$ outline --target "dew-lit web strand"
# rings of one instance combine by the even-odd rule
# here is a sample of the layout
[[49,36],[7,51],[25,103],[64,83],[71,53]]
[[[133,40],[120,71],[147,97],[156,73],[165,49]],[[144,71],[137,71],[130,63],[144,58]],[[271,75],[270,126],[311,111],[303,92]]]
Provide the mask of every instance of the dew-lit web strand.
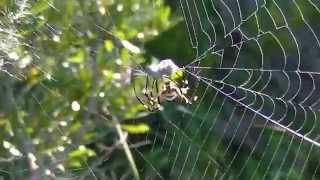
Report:
[[164,134],[163,142],[160,149],[163,150],[164,150],[164,146],[167,138],[168,131],[165,131],[165,136]]
[[[307,99],[306,97],[304,101],[302,101],[302,103],[308,99],[313,93],[311,92],[313,92],[315,88],[314,84],[314,80],[312,76],[310,74],[307,74],[311,77],[312,77],[313,83],[313,91],[311,91],[309,95],[308,94]],[[304,108],[303,107],[303,109],[304,109]],[[299,147],[300,147],[300,146],[299,145]]]
[[[252,127],[253,127],[254,123],[254,118],[256,117],[254,113],[253,119],[252,117],[250,124],[248,128],[249,130],[247,130],[239,146],[238,145],[238,149],[236,153],[230,163],[227,170],[228,173],[228,171],[232,165],[234,161],[238,155],[238,153],[240,149],[245,141],[245,140],[249,134],[249,132]],[[258,138],[258,140],[256,140],[256,143],[252,149],[251,154],[255,148],[255,146],[259,140],[262,133],[261,131]],[[264,106],[264,100],[262,97],[262,104],[261,104],[259,109],[257,110],[260,111]],[[254,94],[255,96],[254,100],[249,104],[252,105],[256,103],[256,94]],[[250,156],[249,155],[245,163],[242,167],[244,168],[246,163],[247,163]],[[265,122],[263,126],[264,126],[263,129],[266,126],[267,122]],[[241,169],[239,174],[241,174],[241,171],[244,169]],[[225,153],[227,153],[226,150]]]
[[[157,171],[156,167],[153,166],[151,162],[150,162],[146,159],[145,159],[140,151],[137,150],[139,149],[134,149],[139,152],[139,154],[142,158],[146,160],[147,163],[151,166],[154,171],[156,171],[158,177],[159,176],[162,180],[163,178],[159,172]],[[152,152],[155,147],[156,142],[158,138],[158,133],[159,135],[158,131],[160,127],[160,124],[157,129],[156,135],[154,141],[153,140],[152,150]],[[163,148],[163,144],[164,145],[167,138],[167,131],[166,131],[163,143],[162,142],[162,147],[160,148]],[[173,143],[173,140],[170,146],[170,151]],[[198,44],[197,39],[196,40],[196,44]],[[175,134],[174,132],[174,136],[175,138]],[[196,34],[195,30],[194,33]],[[146,75],[145,73],[142,74]],[[147,135],[146,140],[148,137]],[[193,38],[189,39],[192,40],[192,39]],[[197,48],[197,46],[194,47]],[[142,67],[141,69],[143,69]]]
[[[274,101],[275,99],[277,100],[281,100],[277,97],[274,97],[263,93],[260,91],[256,91],[239,86],[239,87],[234,86],[234,85],[219,81],[213,81],[215,82],[224,84],[230,86],[235,89],[239,89],[249,92],[253,94],[256,94],[260,96],[264,99],[264,97],[268,98],[271,102],[272,101],[274,107],[275,103]],[[287,101],[287,102],[282,99],[281,99],[286,105],[291,104],[293,107],[300,106],[305,112],[307,108],[310,108],[310,106],[304,106],[300,103],[298,104],[292,103],[294,102]],[[314,112],[311,108],[310,111]],[[272,116],[271,114],[270,117]]]
[[[318,48],[318,50],[320,46],[319,41],[319,40],[312,28],[307,22],[304,17],[302,12],[301,11],[300,7],[298,5],[295,0],[293,0],[294,4],[298,10],[303,22],[305,23],[312,33],[317,42]],[[313,143],[312,145],[307,156],[307,159],[303,165],[303,170],[302,168],[301,174],[302,174],[308,159],[311,151],[313,147]],[[294,160],[290,167],[289,173],[290,173],[297,159],[298,153],[296,153]],[[310,76],[312,77],[313,83],[313,90],[310,92],[313,92],[315,89],[315,83],[313,78],[311,74]],[[300,151],[301,145],[303,140],[301,138],[300,144],[299,142],[299,147],[297,151],[298,152]],[[310,93],[307,97],[303,102],[305,102],[313,93]],[[281,169],[281,165],[279,170],[280,171]],[[314,114],[315,115],[314,117],[316,118],[316,115]],[[312,110],[311,111],[314,113]],[[304,115],[306,116],[306,114]],[[306,118],[308,117],[304,117]]]
[[[261,70],[264,71],[273,71],[271,70]],[[308,96],[309,98],[310,94],[312,94],[312,90],[311,92]],[[256,69],[256,71],[261,71],[258,69]],[[298,73],[298,71],[293,71],[296,73]],[[245,69],[240,69],[243,70],[247,70]],[[301,72],[304,73],[308,73],[306,72]],[[282,69],[281,72],[283,72]],[[231,69],[233,68],[228,68]],[[280,71],[280,70],[279,69],[279,71]],[[300,73],[300,72],[299,71],[299,73]],[[313,79],[313,78],[312,77],[312,79]],[[313,89],[314,89],[314,88],[313,87]]]
[[[270,165],[272,161],[271,161],[268,167],[269,170]],[[305,101],[307,99],[306,97]],[[314,84],[314,79],[313,82]],[[308,97],[310,97],[309,95]],[[300,11],[300,13],[301,13],[301,12]],[[317,41],[318,41],[318,40],[317,39]],[[313,78],[312,77],[312,79],[313,79]],[[314,88],[313,87],[313,89],[314,89]],[[311,94],[311,93],[310,92],[310,94]],[[281,139],[282,141],[282,138]],[[299,147],[300,147],[300,146],[299,145]],[[313,146],[312,145],[312,147],[313,147]],[[274,156],[273,155],[273,157],[274,157]],[[272,157],[272,159],[273,159],[273,158]]]
[[[208,88],[208,86],[207,86],[205,91],[200,99],[200,100],[197,104],[197,105],[195,109],[192,113],[191,118],[189,119],[185,129],[187,129],[190,124],[191,121],[193,120],[194,116],[199,109],[201,104],[203,101],[205,96],[206,96]],[[181,146],[181,145],[183,141],[181,138],[179,141],[178,149],[174,159],[174,161],[171,168],[170,174],[172,174],[175,166],[176,164],[177,159],[178,159]],[[188,153],[186,159],[187,160],[188,158]],[[183,132],[183,130],[179,130],[182,132]],[[189,150],[191,146],[190,144],[189,148]],[[183,169],[185,164],[184,162]],[[183,171],[183,170],[184,169],[180,170]],[[177,125],[176,127],[178,128]],[[172,124],[171,122],[170,124]],[[181,176],[181,173],[180,174]]]
[[[281,163],[279,167],[277,173],[276,171],[276,176],[277,176],[282,173],[281,171],[284,166],[285,166],[285,162],[286,162],[290,153],[291,148],[287,148],[287,149],[284,156],[283,157],[281,161]],[[294,137],[291,137],[288,147],[292,147],[292,145],[294,142]]]
[[[236,109],[237,111],[237,106],[234,106],[230,115],[229,116],[227,121],[226,122],[226,123],[223,128],[223,131],[220,138],[219,138],[213,151],[217,153],[218,151],[218,149],[223,142],[222,143],[223,137],[224,137],[227,130],[229,129],[230,123],[234,117],[235,115]],[[210,131],[207,133],[211,133]]]
[[[294,95],[293,98],[295,97]],[[298,92],[299,92],[299,91],[298,90]],[[286,93],[285,92],[285,94],[286,94]]]
[[[297,3],[296,0],[293,0],[294,5],[295,5],[304,24],[306,24],[306,25],[308,28],[312,33],[312,34],[317,42],[318,48],[320,48],[320,44],[319,39],[315,33],[313,29],[306,19],[305,18],[301,10],[301,9]],[[320,11],[317,12],[320,13]]]
[[201,178],[201,180],[205,178],[206,176],[206,174],[211,164],[211,161],[208,161],[207,165]]
[[154,141],[153,139],[152,149],[151,147],[151,152],[153,152],[155,147],[159,132],[160,126],[160,124],[159,124],[156,131]]
[[[301,147],[303,143],[303,139],[300,139],[299,144],[297,150],[295,150],[295,155],[293,161],[290,165],[288,174],[291,174],[292,171],[295,167],[296,169],[295,165],[298,157],[301,152],[299,151],[301,151]],[[281,169],[282,168],[279,168],[279,172]],[[302,163],[305,164],[305,163],[306,162]]]
[[[195,41],[194,43],[193,36],[190,34],[192,34],[196,37],[195,27],[194,29],[194,27],[192,18],[191,13],[186,13],[182,3],[183,0],[180,0],[180,4],[184,18],[187,22],[187,15],[190,19],[192,24],[191,25],[192,29],[191,31],[188,24],[186,25],[188,32],[192,48],[193,48],[197,49],[198,47],[198,42],[197,38],[195,38],[196,43]],[[186,1],[187,5],[187,9],[186,11],[190,12],[190,7],[189,9],[188,1]]]
[[[9,24],[9,27],[6,27],[8,25],[4,24],[0,24],[0,25],[5,27],[10,29],[11,28],[15,30],[13,31],[7,31],[7,30],[0,27],[0,33],[4,33],[8,35],[8,36],[12,36],[15,38],[16,38],[13,43],[12,47],[9,47],[4,50],[1,51],[5,53],[3,54],[8,54],[4,51],[8,51],[8,52],[15,48],[20,47],[18,46],[27,47],[32,49],[36,49],[35,48],[24,42],[21,42],[21,38],[23,37],[18,34],[20,33],[13,24],[12,28]],[[18,72],[12,73],[6,69],[1,68],[6,65],[11,65],[15,68],[16,68],[15,66],[17,62],[18,61],[12,61],[10,58],[9,60],[2,63],[0,67],[0,72],[4,72],[5,73],[11,77],[17,80],[21,81],[26,78],[23,73]],[[3,12],[4,15],[6,15],[10,12]],[[7,56],[0,56],[0,57],[4,58]],[[2,47],[3,50],[6,47]],[[10,41],[10,39],[8,39],[6,40]],[[27,3],[25,0],[24,3]],[[11,17],[7,17],[5,18],[9,18]],[[20,77],[17,76],[19,75]],[[16,74],[17,73],[19,74]]]
[[[272,157],[268,165],[267,166],[266,171],[264,172],[268,172],[275,157],[277,152],[278,152],[283,140],[284,140],[285,134],[285,132],[282,132],[280,140],[277,145],[276,149],[275,150],[273,153]],[[314,145],[312,144],[311,143],[311,148],[309,149],[308,156],[306,161],[307,163],[307,159],[308,160],[312,149]],[[257,171],[258,167],[255,170],[254,175],[251,177],[255,177],[254,176]],[[272,131],[272,134],[270,136],[272,137],[274,135],[274,131]],[[304,165],[303,169],[305,168],[306,164],[305,162]],[[316,121],[316,117],[314,114],[314,118]],[[258,165],[259,167],[261,163],[259,163]],[[268,143],[270,142],[270,138],[269,141]],[[269,144],[266,146],[268,147]],[[311,129],[310,132],[312,131]],[[265,154],[265,151],[264,152]]]
[[[219,0],[223,6],[224,6],[231,17],[233,25],[232,29],[233,28],[237,27],[236,26],[235,19],[232,12],[230,8],[223,0]],[[225,38],[227,36],[226,34]]]
[[316,175],[320,166],[320,163],[318,163],[316,167],[312,176],[312,179],[316,179]]
[[[180,149],[182,144],[182,139],[178,140],[180,141],[178,147],[177,153],[174,154],[176,154],[173,164],[171,168],[171,173],[173,172],[177,159],[179,156]],[[175,131],[174,134],[174,136],[171,142],[169,150],[169,154],[170,154],[173,143],[175,138],[174,139],[175,135]],[[180,172],[180,176],[182,175],[183,169],[186,162],[189,157],[188,158],[188,153],[185,161],[183,167]],[[175,128],[179,130],[177,131],[181,131],[184,136],[188,136],[185,134],[184,135],[183,130],[174,125]],[[191,119],[192,118],[193,118],[195,114],[195,111],[194,113],[193,111]],[[169,120],[168,120],[170,125],[174,124]],[[192,142],[191,136],[190,138],[188,137],[189,141]],[[189,153],[191,149],[191,145],[188,150]],[[202,97],[204,97],[206,93],[205,94],[204,92]],[[214,160],[212,159],[214,158],[208,158],[211,159],[210,161]],[[199,148],[199,151],[201,151],[201,148]],[[201,104],[202,100],[201,101],[199,104]]]
[[[285,142],[286,132],[282,132],[281,135],[279,142],[277,144],[275,151],[273,153],[269,163],[268,164],[265,170],[265,172],[269,172],[270,169],[276,156],[278,155],[278,151],[280,151],[280,148],[283,142],[284,140]],[[258,170],[258,167],[259,169],[261,162],[256,169],[255,172],[259,171]],[[265,177],[267,174],[268,173],[264,173],[263,179],[265,179]],[[274,131],[272,131],[272,136],[274,133]],[[254,178],[254,176],[251,177]],[[254,174],[255,176],[255,173]]]
[[[155,144],[155,142],[157,138],[156,137],[153,144]],[[170,148],[171,150],[171,145]],[[164,143],[163,142],[163,144],[164,144]],[[154,148],[154,145],[153,146]],[[153,148],[152,147],[152,149],[153,149]],[[179,151],[179,148],[178,149]]]
[[[216,101],[217,95],[218,94],[217,91],[212,99],[208,109],[206,113],[202,119],[201,124],[200,122],[200,127],[197,128],[197,130],[193,136],[193,139],[196,138],[198,134],[202,128],[207,118],[213,107],[214,102]],[[191,171],[189,179],[191,178],[192,174],[195,169],[196,165],[197,165],[199,156],[201,151],[201,149],[199,149],[197,154],[195,162],[192,164],[194,164]],[[216,118],[220,114],[221,108],[218,112]],[[190,144],[189,149],[191,146]],[[193,140],[191,141],[194,142]],[[201,146],[203,146],[202,144]]]
[[[262,129],[259,133],[257,140],[255,140],[255,142],[248,156],[247,156],[245,161],[243,165],[238,174],[238,177],[240,177],[244,171],[251,158],[252,157],[257,146],[263,136],[264,132],[265,132],[266,128],[268,122],[266,120],[263,125]],[[252,128],[251,126],[250,129]],[[269,136],[268,138],[270,138]]]
[[214,2],[213,4],[213,0],[210,0],[211,4],[212,7],[214,11],[217,15],[219,19],[219,22],[220,20],[222,27],[223,25],[223,32],[225,35],[226,31],[226,28],[223,22],[223,18],[222,17],[215,7]]
[[172,140],[170,143],[169,149],[167,154],[168,158],[171,152],[174,140],[176,136],[176,132],[174,130]]
[[[254,179],[256,174],[260,168],[260,166],[263,164],[261,163],[264,158],[268,158],[267,151],[269,148],[272,141],[272,139],[275,133],[275,131],[271,131],[271,133],[269,137],[268,136],[268,141],[266,146],[265,147],[266,150],[263,151],[263,155],[262,153],[261,159],[258,163],[258,164],[254,170],[250,178],[250,179]],[[281,139],[278,143],[277,146],[278,148],[279,147],[283,138],[285,134],[285,132],[280,132],[282,133],[281,135]],[[271,163],[274,158],[275,153],[273,153],[273,155],[269,163]],[[264,171],[266,172],[270,171],[268,170]],[[276,149],[275,152],[277,151],[277,147]]]
[[240,118],[239,123],[238,123],[235,131],[225,149],[225,152],[223,156],[224,158],[227,156],[227,152],[229,152],[230,147],[231,149],[232,144],[235,139],[237,134],[238,134],[240,127],[241,129],[241,124],[243,123],[245,118],[244,118],[247,112],[247,109],[244,109]]
[[179,139],[179,143],[176,154],[175,155],[174,160],[171,166],[170,175],[172,175],[174,171],[177,160],[179,156],[179,154],[182,142],[182,139]]
[[[235,60],[232,66],[233,69],[236,65],[238,61],[238,58],[240,54],[241,50],[243,44],[241,43],[239,48],[238,49],[237,56],[236,54]],[[225,74],[225,77],[220,81],[222,81],[228,78],[233,72],[233,70],[231,70],[231,72],[230,70],[226,76]],[[222,67],[223,58],[224,58],[223,56],[221,62],[220,67]],[[237,45],[232,45],[233,47]]]
[[[266,123],[264,123],[262,131],[259,134],[258,139],[257,139],[255,144],[250,153],[250,154],[247,159],[244,165],[243,164],[243,168],[240,170],[239,175],[241,175],[244,169],[244,168],[248,162],[249,161],[249,157],[251,157],[252,156],[254,151],[256,147],[256,146],[260,140],[262,136],[263,132],[264,133],[267,123],[267,121],[264,122]],[[269,144],[271,139],[272,135],[269,138],[268,136],[268,141],[267,146],[267,148]],[[260,158],[262,159],[260,160],[257,167],[254,172],[255,173],[258,167],[259,165],[260,167],[261,160],[264,158]],[[274,109],[272,115],[269,116],[272,117],[273,113],[274,115]],[[263,155],[263,157],[266,151],[262,152],[264,153]],[[273,134],[274,131],[272,131],[272,134]],[[254,174],[251,176],[254,177]],[[263,104],[262,107],[263,109]]]
[[205,31],[201,22],[199,12],[197,7],[196,4],[195,0],[192,0],[194,5],[198,21],[199,21],[200,26],[201,30],[207,37],[209,41],[210,46],[212,44],[212,40],[209,34]]
[[[181,177],[183,170],[184,167],[186,162],[187,161],[191,146],[189,146],[187,155],[186,159],[184,163],[181,171],[179,177]],[[204,30],[201,24],[200,18],[199,18],[201,29],[204,34],[208,36],[208,35]],[[193,171],[198,159],[198,157],[200,150],[199,151],[197,154],[196,162],[193,167],[192,169],[192,173]],[[197,16],[199,17],[199,14],[196,4],[194,4],[196,9]],[[209,20],[208,16],[205,6],[204,9],[205,7],[205,12],[210,23],[212,26],[210,19]],[[193,61],[189,64],[191,64],[197,61],[199,63],[201,62],[198,60],[195,61]],[[208,44],[211,44],[211,40],[209,36],[209,39],[210,43]],[[197,136],[197,132],[194,136],[195,137]],[[204,5],[203,1],[202,0],[202,5]],[[214,8],[213,2],[211,2],[213,6]],[[182,2],[181,4],[181,5],[183,9]],[[179,148],[180,146],[182,144],[179,144]],[[214,32],[215,34],[215,30],[214,28]],[[178,151],[179,153],[179,149],[178,147]],[[195,3],[194,0],[193,2]],[[193,23],[192,26],[193,28]],[[218,12],[217,14],[219,14]],[[201,124],[200,126],[202,126]],[[188,25],[187,26],[188,28]],[[192,121],[192,118],[191,119]]]
[[[215,149],[215,153],[216,152],[218,147],[220,144],[225,133],[229,126],[229,124],[231,120],[232,119],[236,109],[236,105],[233,109],[228,121],[227,122],[225,126],[222,134],[218,141],[217,142],[219,143],[216,143],[217,145]],[[207,135],[203,142],[203,145],[207,140],[207,138],[211,132],[211,129],[212,131],[214,125],[216,124],[214,123],[218,121],[216,120],[215,120],[210,127],[208,133],[207,131]],[[234,93],[236,89],[234,89],[234,91],[228,94],[232,94]],[[222,103],[221,108],[223,107],[225,101],[223,101],[223,105]],[[219,114],[221,109],[220,108],[218,115],[217,113],[217,118]],[[222,86],[221,90],[223,88]],[[218,91],[215,92],[218,93]]]
[[[203,100],[203,99],[207,93],[206,92],[208,88],[208,85],[205,91],[200,99],[200,103],[198,103],[198,106],[197,106],[192,114],[191,118],[188,122],[186,126],[186,130],[189,126],[190,122],[194,117],[194,116],[198,110],[198,109],[200,105]],[[189,157],[189,155],[191,148],[191,144],[188,148],[188,152],[186,156],[186,158],[183,164],[182,168],[180,172],[179,176],[180,178],[182,174],[187,161]],[[176,154],[175,159],[172,166],[171,171],[172,172],[178,158],[180,149],[182,141],[181,139],[178,148],[178,152]],[[198,160],[199,152],[200,154],[201,149],[200,149],[197,154],[198,154],[196,160],[192,169],[192,171],[193,171],[196,164]],[[212,99],[210,107],[211,107],[216,97],[217,93],[213,96],[215,97]],[[199,128],[197,131],[193,137],[196,137],[199,131]],[[203,120],[200,126],[201,127],[203,123],[204,120]],[[208,112],[209,112],[211,108],[209,108]],[[208,114],[207,112],[206,117]],[[171,150],[171,145],[170,148]]]
[[[304,107],[300,107],[304,110],[305,111]],[[296,130],[296,132],[299,132],[299,130]],[[304,113],[305,115],[306,116],[306,112]],[[300,126],[303,127],[303,126],[304,125]],[[234,88],[236,88],[235,86]],[[306,119],[306,117],[304,118]],[[300,106],[301,106],[301,105],[300,104]],[[304,122],[305,122],[305,121],[304,120]],[[300,127],[300,129],[301,129],[301,128]]]
[[[202,58],[197,58],[193,61],[192,61],[184,67],[193,67],[195,69],[215,69],[211,67],[205,67],[190,65],[196,62],[200,61],[206,57],[204,57],[202,56],[206,56],[209,52],[212,53],[216,53],[216,51],[211,51],[214,49],[210,48],[204,52],[201,56]],[[277,42],[281,48],[284,54],[285,54],[285,51],[283,47],[280,42],[280,40],[272,33],[274,32],[269,31],[267,32],[265,32],[259,35],[255,38],[245,38],[248,40],[242,40],[237,44],[242,44],[251,40],[255,40],[256,42],[256,38],[258,38],[266,34],[271,34],[273,37]],[[220,69],[227,69],[228,68],[222,67],[222,65],[221,63],[220,65]],[[258,71],[264,71],[264,69],[255,69]],[[285,63],[286,65],[286,55],[284,55],[285,59]],[[240,69],[242,68],[238,68],[232,67],[235,69]],[[246,35],[242,34],[243,37],[246,37],[244,36]],[[223,52],[225,50],[219,50]],[[250,68],[247,68],[247,70],[250,70]],[[281,71],[279,70],[274,70],[275,71]],[[240,32],[242,31],[239,28]],[[231,46],[235,46],[237,45],[233,45]],[[270,70],[270,71],[274,71],[272,70]],[[239,51],[240,53],[240,48]],[[215,68],[218,69],[219,69],[219,68]],[[222,61],[220,62],[222,63]],[[285,65],[283,66],[285,67]],[[229,69],[231,69],[230,67]]]
[[307,152],[307,157],[304,164],[303,165],[299,178],[301,179],[303,174],[305,171],[307,166],[307,162],[310,160],[310,156],[312,151],[314,147],[314,146],[312,143],[311,146],[309,149],[308,154]]
[[189,155],[191,150],[191,146],[190,145],[187,151],[186,157],[184,161],[179,174],[178,179],[180,179],[182,175],[186,164],[189,158]]
[[[180,140],[178,148],[178,153],[177,151],[176,156],[172,166],[171,171],[172,171],[174,167],[179,154],[180,149],[182,141],[183,140]],[[200,25],[202,29],[203,30],[198,11],[194,1],[193,0],[196,9],[197,15],[198,19],[199,17]],[[192,22],[192,26],[195,37],[196,35],[196,34],[193,23],[192,18],[192,16],[190,16]],[[185,18],[186,18],[183,6],[181,0],[180,2],[180,6],[181,4],[183,14]],[[188,33],[189,31],[190,40],[192,40],[192,37],[190,34],[189,26],[187,24]],[[190,8],[188,2],[186,2],[187,4],[187,8],[189,12],[190,12]],[[211,41],[211,40],[210,36],[206,33],[205,33],[209,39],[210,43]],[[180,176],[182,172],[184,167],[185,163],[184,164],[180,174]],[[198,60],[198,58],[193,62],[197,62],[195,61],[201,62],[199,61]],[[190,121],[189,119],[189,123],[191,121],[193,117],[192,117]],[[204,98],[205,94],[205,92],[203,95]],[[170,145],[170,149],[171,151],[171,147]],[[186,155],[188,156],[189,153]],[[186,161],[188,158],[187,156]],[[198,41],[195,42],[198,43]],[[188,124],[187,127],[189,126]],[[188,151],[188,153],[189,152],[191,151]],[[190,14],[192,13],[188,13]],[[192,42],[194,41],[190,41]],[[190,148],[188,149],[190,150]],[[196,39],[197,41],[197,38]]]
[[143,160],[149,164],[152,169],[156,174],[157,176],[163,180],[165,179],[159,172],[153,164],[154,163],[150,162],[146,157],[145,159],[145,156],[140,152],[141,151],[136,148],[132,148],[139,154],[139,156],[143,158]]
[[[275,0],[272,0],[273,4],[275,4],[275,5],[278,9],[281,14],[282,17],[285,23],[285,26],[287,30],[288,30],[290,34],[293,39],[294,42],[296,46],[296,48],[298,55],[298,63],[297,70],[301,71],[300,70],[301,56],[300,49],[299,45],[295,37],[293,32],[291,30],[288,23],[286,18],[283,12],[276,2],[273,1]],[[272,19],[272,16],[271,17]]]
[[199,110],[202,102],[203,102],[208,92],[209,86],[207,86],[200,99],[198,103],[195,104],[197,104],[191,115],[191,116],[186,125],[185,129],[188,129],[191,123],[196,115],[196,114]]
[[[204,53],[199,56],[198,55],[198,48],[197,46],[195,47],[193,42],[191,34],[189,28],[188,22],[185,14],[185,10],[182,1],[184,0],[180,0],[180,4],[183,14],[184,18],[186,22],[186,26],[188,31],[190,40],[192,47],[196,48],[197,49],[197,53],[196,57],[197,57],[195,60],[190,62],[189,64],[192,64],[196,62],[201,63],[198,61],[198,57],[200,57],[204,55],[208,52],[215,47],[216,36],[216,32],[213,28],[215,37],[214,44],[207,49]],[[193,32],[196,38],[196,43],[198,46],[198,42],[195,29],[193,22],[191,13],[190,13],[189,13],[190,19],[192,24],[191,25]],[[221,22],[222,22],[222,18],[218,12],[215,8],[214,4],[213,4],[212,0],[210,0],[212,6],[215,12],[218,16]],[[207,13],[206,7],[203,8],[205,8],[205,12],[210,23],[210,25],[213,25],[210,20]],[[189,12],[191,11],[190,10],[188,3],[188,0],[185,0],[187,4],[187,8]],[[199,20],[200,24],[201,23],[200,16],[199,18],[199,13],[197,12]],[[225,33],[225,27],[223,24],[224,31]],[[209,35],[209,39],[211,43],[211,39]],[[203,7],[204,5],[204,4],[203,0],[202,1]],[[193,1],[195,5],[196,8],[196,6],[195,1]],[[208,36],[208,35],[206,32],[205,34]],[[214,26],[210,26],[213,27],[214,29]],[[202,26],[201,28],[203,29]]]
[[[169,151],[168,154],[170,154],[172,147],[175,137],[175,133],[174,131],[174,136],[170,145]],[[163,144],[164,146],[166,139],[167,141],[167,131],[166,131],[164,140],[162,144],[162,147],[160,148],[163,148]],[[156,138],[155,136],[154,142],[152,148],[153,151],[155,144],[157,138],[157,134],[159,133],[156,133]],[[182,140],[179,141],[181,141],[179,147],[180,147],[180,146],[182,142]],[[176,162],[176,160],[178,156],[176,156],[175,160]],[[180,148],[179,149],[178,147],[178,152],[180,150]],[[150,164],[151,166],[153,165],[151,164]],[[176,154],[178,155],[179,153]],[[172,169],[174,166],[173,164],[173,166]],[[158,132],[158,130],[156,131]]]
[[[235,161],[238,156],[240,152],[240,150],[242,146],[245,142],[246,137],[249,135],[249,131],[248,129],[245,133],[245,134],[241,140],[241,141],[237,149],[235,154],[232,159],[228,165],[226,170],[225,171],[227,174],[230,171],[231,167]],[[254,124],[254,119],[256,118],[256,114],[255,113],[251,119],[250,117],[250,121],[249,128],[253,126]]]
[[[212,131],[215,124],[218,120],[218,118],[220,115],[222,111],[222,109],[224,106],[226,98],[223,98],[222,104],[220,106],[217,112],[215,117],[210,126],[210,127],[206,133],[206,136],[205,134],[204,138],[200,144],[200,148],[199,149],[198,154],[200,153],[202,148],[205,144],[206,143],[211,132]],[[189,176],[191,179],[192,173],[193,172],[196,165],[197,165],[199,156],[197,156],[195,163],[194,161],[194,165],[193,167],[190,175]],[[194,135],[194,137],[198,136],[196,135],[198,134]],[[212,160],[207,161],[209,162]],[[204,175],[206,173],[205,171]]]
[[203,117],[200,119],[202,119],[200,125],[197,129],[194,135],[193,136],[194,138],[197,137],[197,136],[204,124],[208,117],[209,113],[210,113],[217,98],[218,92],[216,92],[211,100],[210,104],[207,111]]
[[207,19],[208,20],[210,25],[214,32],[214,38],[212,39],[214,39],[211,43],[211,38],[210,41],[210,47],[216,43],[216,30],[214,26],[214,24],[209,17],[208,12],[205,6],[204,1],[205,0],[202,0],[202,5],[204,9]]
[[236,0],[237,6],[238,12],[239,10],[239,14],[240,18],[239,16],[241,22],[239,23],[240,25],[243,21],[243,17],[241,9],[240,4],[238,0]]
[[[271,119],[267,116],[259,112],[245,104],[230,96],[226,93],[205,80],[201,79],[198,79],[201,81],[210,86],[214,89],[221,93],[223,95],[224,95],[229,98],[229,99],[234,101],[240,105],[247,108],[256,114],[262,117],[268,121],[269,121],[274,124],[297,136],[298,137],[302,138],[307,141],[316,145],[316,146],[320,146],[320,143],[317,142],[313,140],[308,137],[305,137],[304,135],[297,133],[293,130],[281,124],[275,120]],[[192,72],[187,71],[189,74],[194,75]],[[197,78],[197,76],[194,77]]]
[[[192,142],[192,141],[191,137],[190,137],[175,124],[171,121],[167,120],[167,122],[171,124],[173,128],[174,127],[187,141]],[[220,164],[206,151],[202,151],[208,158],[210,161],[214,163],[216,167],[220,169],[222,168]],[[200,149],[202,148],[197,144],[194,145],[194,146]]]
[[[319,48],[320,46],[319,40],[311,26],[308,24],[304,17],[304,16],[299,7],[296,3],[296,1],[294,1],[295,5],[296,5],[303,20],[308,26],[309,28],[312,32],[317,41]],[[308,0],[308,1],[311,5],[311,6],[315,8],[318,13],[320,13],[320,10],[312,1]],[[316,102],[314,103],[317,104],[320,99]]]

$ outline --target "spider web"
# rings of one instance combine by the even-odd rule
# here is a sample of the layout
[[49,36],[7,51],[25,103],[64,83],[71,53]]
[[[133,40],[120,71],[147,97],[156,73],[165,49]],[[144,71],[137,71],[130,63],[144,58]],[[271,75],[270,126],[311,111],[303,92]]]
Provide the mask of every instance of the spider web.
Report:
[[[198,55],[184,68],[194,83],[194,94],[199,95],[199,100],[189,107],[178,105],[167,108],[163,115],[164,120],[154,133],[147,137],[153,140],[152,151],[158,151],[160,156],[164,156],[169,167],[165,166],[142,155],[158,177],[165,179],[169,177],[181,179],[214,179],[222,177],[253,179],[268,178],[300,178],[309,177],[315,178],[319,176],[319,125],[318,115],[320,99],[319,89],[320,87],[318,62],[320,45],[319,40],[320,30],[316,19],[320,17],[319,5],[317,1],[290,0],[286,1],[265,0],[248,1],[234,0],[180,0],[180,7],[185,21],[190,43]],[[183,118],[183,122],[175,120]],[[155,178],[150,174],[150,179]]]

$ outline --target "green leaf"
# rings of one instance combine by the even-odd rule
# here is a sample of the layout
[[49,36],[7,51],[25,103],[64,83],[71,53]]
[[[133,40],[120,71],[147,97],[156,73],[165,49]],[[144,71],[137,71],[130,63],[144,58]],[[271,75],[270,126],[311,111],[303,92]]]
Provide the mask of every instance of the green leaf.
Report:
[[112,52],[112,51],[114,47],[113,42],[109,40],[105,40],[107,41],[104,41],[104,46],[107,51],[108,52]]
[[37,2],[32,5],[31,10],[32,14],[36,14],[40,13],[45,10],[48,9],[50,2],[49,2],[45,0],[41,0]]
[[150,131],[150,127],[146,124],[142,123],[138,124],[134,124],[136,125],[130,124],[125,124],[121,125],[122,129],[126,131],[131,134],[144,134],[149,132]]
[[85,147],[86,146],[79,146],[79,148],[77,150],[73,151],[70,153],[69,152],[69,157],[72,158],[78,158],[87,157],[91,157],[96,155],[94,151]]
[[73,63],[83,63],[83,62],[85,58],[85,54],[84,50],[78,50],[80,51],[76,52],[77,53],[68,58],[68,62],[69,61]]

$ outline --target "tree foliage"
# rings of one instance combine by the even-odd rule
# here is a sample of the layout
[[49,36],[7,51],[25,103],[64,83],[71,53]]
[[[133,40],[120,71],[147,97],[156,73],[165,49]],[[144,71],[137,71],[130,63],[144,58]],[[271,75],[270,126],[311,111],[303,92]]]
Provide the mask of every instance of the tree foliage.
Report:
[[[40,177],[77,176],[89,177],[95,174],[101,178],[108,176],[120,177],[130,174],[130,168],[118,142],[119,138],[115,129],[115,121],[124,124],[123,128],[131,133],[145,133],[150,130],[147,124],[133,125],[124,121],[144,115],[144,107],[137,102],[132,90],[132,69],[140,64],[152,60],[144,48],[144,43],[151,40],[162,32],[173,26],[178,20],[172,17],[170,8],[161,0],[152,2],[145,0],[116,1],[102,0],[78,1],[49,1],[45,0],[33,1],[24,0],[14,1],[1,1],[0,45],[1,61],[0,67],[1,71],[0,125],[2,130],[0,134],[2,144],[1,149],[1,172],[4,177],[23,179],[27,177]],[[143,84],[137,81],[137,87]]]

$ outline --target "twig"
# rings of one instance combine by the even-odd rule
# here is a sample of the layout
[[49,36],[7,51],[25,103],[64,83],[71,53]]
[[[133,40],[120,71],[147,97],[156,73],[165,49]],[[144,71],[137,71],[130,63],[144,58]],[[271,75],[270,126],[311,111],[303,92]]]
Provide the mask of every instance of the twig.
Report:
[[136,180],[140,180],[139,172],[138,172],[136,164],[130,149],[130,147],[127,142],[127,134],[121,129],[121,125],[116,117],[113,117],[110,113],[102,112],[99,114],[103,119],[108,121],[112,121],[119,137],[119,142],[116,144],[120,144],[124,150],[125,153],[130,165],[130,167]]
[[133,172],[133,174],[136,180],[140,180],[140,177],[133,157],[128,144],[126,140],[126,136],[124,132],[122,131],[121,126],[118,122],[117,122],[115,126],[120,139],[120,143],[123,147],[127,158],[130,164],[130,166]]

